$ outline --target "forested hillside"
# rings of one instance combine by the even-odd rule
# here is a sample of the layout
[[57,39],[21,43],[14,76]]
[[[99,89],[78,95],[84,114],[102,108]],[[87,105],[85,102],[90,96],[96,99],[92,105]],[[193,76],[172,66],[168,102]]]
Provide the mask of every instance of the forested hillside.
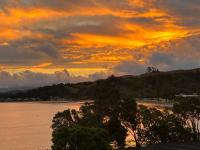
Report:
[[46,99],[53,98],[58,97],[56,98],[77,99],[93,99],[100,88],[105,88],[114,87],[121,93],[125,95],[134,97],[139,98],[152,98],[158,97],[167,98],[171,98],[178,94],[182,93],[187,94],[200,93],[200,69],[194,69],[192,70],[182,70],[166,72],[153,72],[140,75],[136,76],[124,76],[118,77],[112,76],[107,79],[103,80],[99,80],[94,82],[86,82],[74,84],[61,84],[49,86],[42,87],[22,92],[18,92],[12,93],[13,92],[5,93],[0,95],[1,98],[35,98]]

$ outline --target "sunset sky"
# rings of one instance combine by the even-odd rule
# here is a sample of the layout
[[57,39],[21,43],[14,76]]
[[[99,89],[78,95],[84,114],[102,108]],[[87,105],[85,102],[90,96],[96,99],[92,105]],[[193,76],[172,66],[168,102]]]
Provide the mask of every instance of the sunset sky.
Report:
[[153,66],[157,67],[161,70],[187,69],[200,67],[200,0],[0,0],[0,83],[1,87],[23,86],[42,85],[67,81],[74,82],[103,78],[111,74],[121,75],[126,74],[139,74],[145,72],[146,66]]

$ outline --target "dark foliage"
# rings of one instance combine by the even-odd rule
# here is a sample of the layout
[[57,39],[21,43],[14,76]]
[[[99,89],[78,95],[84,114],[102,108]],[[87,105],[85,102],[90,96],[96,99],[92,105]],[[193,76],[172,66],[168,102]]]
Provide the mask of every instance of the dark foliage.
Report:
[[25,92],[9,93],[0,94],[0,98],[33,98],[48,99],[52,97],[66,98],[71,99],[95,99],[99,86],[103,85],[108,87],[113,85],[118,92],[123,95],[129,95],[133,97],[141,98],[148,97],[152,98],[159,97],[172,99],[176,94],[185,93],[183,94],[200,93],[200,69],[195,69],[193,70],[172,71],[170,72],[152,72],[137,76],[128,76],[116,77],[112,76],[105,80],[100,80],[93,82],[86,82],[74,84],[61,84],[39,88],[31,90]]
[[109,144],[109,137],[107,133],[104,129],[98,128],[92,128],[77,126],[76,126],[68,128],[69,127],[62,127],[55,130],[54,129],[53,136],[53,140],[52,138],[53,143],[52,150],[111,150],[111,148]]
[[200,140],[200,97],[187,97],[185,98],[181,97],[176,99],[176,103],[174,104],[173,111],[174,113],[179,115],[187,124],[188,127],[190,127],[193,133],[193,141],[195,141],[199,142]]

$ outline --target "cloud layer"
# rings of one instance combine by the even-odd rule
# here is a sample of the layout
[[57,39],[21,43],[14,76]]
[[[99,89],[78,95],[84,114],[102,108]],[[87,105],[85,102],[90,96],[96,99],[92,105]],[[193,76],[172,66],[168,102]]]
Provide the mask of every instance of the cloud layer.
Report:
[[107,74],[102,73],[98,73],[92,74],[91,75],[87,77],[77,76],[70,75],[70,73],[66,70],[61,71],[57,71],[51,74],[43,73],[37,73],[30,71],[26,70],[28,71],[23,71],[18,73],[10,74],[9,72],[5,71],[1,71],[0,74],[0,92],[1,90],[18,89],[23,89],[39,87],[49,85],[63,83],[74,83],[88,81],[93,81],[98,79],[102,79],[107,77]]
[[[162,70],[189,68],[200,67],[200,43],[199,39],[200,31],[200,0],[102,0],[40,0],[1,0],[0,3],[0,70],[7,72],[9,74],[21,74],[28,70],[35,74],[39,74],[52,76],[58,71],[67,69],[71,74],[85,78],[91,74],[104,72],[106,74],[114,73],[117,74],[135,74],[142,73],[146,67],[152,65],[158,67]],[[18,84],[17,80],[12,78],[7,81]],[[55,77],[52,81],[58,82]],[[30,79],[29,85],[33,81]]]

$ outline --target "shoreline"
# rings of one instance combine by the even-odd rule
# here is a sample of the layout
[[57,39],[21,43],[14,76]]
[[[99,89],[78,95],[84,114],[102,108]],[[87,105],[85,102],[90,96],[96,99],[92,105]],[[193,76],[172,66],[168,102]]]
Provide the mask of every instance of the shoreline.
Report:
[[163,109],[161,108],[166,108],[171,109],[173,106],[173,104],[164,102],[157,101],[151,100],[153,101],[143,100],[136,100],[136,103],[139,105],[145,105],[145,106],[154,108],[154,107],[159,108]]
[[89,102],[87,103],[91,103],[94,101],[90,100],[71,100],[67,101],[61,100],[37,100],[39,101],[35,100],[23,101],[24,100],[19,101],[15,100],[3,101],[0,100],[0,103],[45,103],[43,104],[48,103],[53,103],[51,104],[61,103],[84,103],[82,104]]

